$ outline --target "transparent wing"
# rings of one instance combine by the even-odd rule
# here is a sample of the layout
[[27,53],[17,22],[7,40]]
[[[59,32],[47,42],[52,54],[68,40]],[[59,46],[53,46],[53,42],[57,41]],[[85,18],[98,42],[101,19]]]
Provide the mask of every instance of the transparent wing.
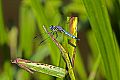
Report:
[[[43,45],[46,44],[46,40],[49,39],[49,36],[47,34],[43,33],[43,36],[42,36],[42,34],[37,33],[34,37],[33,39],[33,44],[35,47],[41,46]],[[44,37],[43,37],[44,36]]]

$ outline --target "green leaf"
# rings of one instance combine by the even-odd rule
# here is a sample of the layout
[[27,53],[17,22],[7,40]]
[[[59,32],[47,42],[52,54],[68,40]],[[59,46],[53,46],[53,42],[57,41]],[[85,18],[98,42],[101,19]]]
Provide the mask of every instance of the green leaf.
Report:
[[2,6],[2,0],[0,0],[0,44],[2,44],[2,45],[7,42],[7,34],[5,28],[3,19]]
[[[20,67],[28,71],[28,72],[34,73],[34,72],[41,72],[41,73],[44,73],[52,76],[59,77],[59,78],[62,78],[65,77],[65,75],[67,71],[65,69],[58,67],[52,65],[44,64],[43,63],[35,63],[35,62],[32,62],[28,60],[20,59],[20,58],[18,58],[11,63],[14,63],[17,64]],[[33,71],[35,71],[33,72]]]
[[29,58],[31,56],[32,50],[32,44],[33,36],[35,29],[35,25],[36,27],[35,23],[34,18],[29,5],[27,1],[26,3],[25,0],[21,6],[20,11],[20,50],[21,50],[25,52],[24,56],[27,58]]
[[84,4],[86,8],[90,23],[92,27],[92,29],[97,40],[98,47],[100,51],[101,55],[104,65],[105,73],[108,80],[120,80],[120,71],[119,60],[120,56],[117,49],[118,49],[116,45],[115,38],[114,36],[113,38],[113,34],[110,23],[107,10],[105,3],[105,1],[103,0],[83,0]]
[[[45,9],[44,6],[42,5],[39,0],[35,0],[34,2],[33,0],[29,0],[30,1],[30,6],[31,6],[32,10],[37,21],[38,26],[41,33],[45,33],[45,32],[42,26],[45,25],[48,27],[54,22],[54,23],[57,23],[59,20],[57,21],[56,19],[58,18],[59,19],[58,15],[57,17],[55,17],[56,12],[52,11],[53,14],[51,14],[48,16],[49,11],[44,10]],[[50,42],[46,44],[48,45],[51,52],[51,55],[50,55],[51,56],[52,63],[57,66],[59,65],[60,53],[59,49],[57,47],[55,47],[55,44],[53,44],[53,42],[51,40],[48,40]],[[46,3],[49,4],[50,6],[46,6],[46,7],[49,7],[51,11],[53,9],[53,6],[52,5],[50,5],[50,2]],[[42,34],[43,38],[45,39],[45,36]],[[50,15],[51,17],[49,18]],[[51,15],[53,15],[52,17]],[[54,19],[55,18],[55,20]],[[59,3],[58,4],[59,4]],[[51,7],[51,8],[50,7]],[[48,9],[48,8],[47,8]],[[54,21],[55,21],[55,22]]]

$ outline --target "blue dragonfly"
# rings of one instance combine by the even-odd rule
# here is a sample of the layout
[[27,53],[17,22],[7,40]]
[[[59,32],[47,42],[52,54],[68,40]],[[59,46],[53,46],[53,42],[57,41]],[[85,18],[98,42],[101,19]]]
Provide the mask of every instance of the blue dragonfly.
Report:
[[74,39],[79,40],[80,40],[80,39],[66,31],[60,26],[55,26],[51,25],[50,28],[50,29],[54,35],[55,32],[58,38],[57,31],[58,33],[58,31],[65,34],[66,35]]
[[[80,39],[66,31],[60,26],[54,26],[52,25],[49,27],[52,35],[56,34],[56,39],[58,36],[58,32],[60,32],[76,40],[80,40]],[[41,41],[40,44],[42,43],[50,37],[47,37],[47,38]],[[38,37],[40,35],[36,36],[35,35],[34,39]]]

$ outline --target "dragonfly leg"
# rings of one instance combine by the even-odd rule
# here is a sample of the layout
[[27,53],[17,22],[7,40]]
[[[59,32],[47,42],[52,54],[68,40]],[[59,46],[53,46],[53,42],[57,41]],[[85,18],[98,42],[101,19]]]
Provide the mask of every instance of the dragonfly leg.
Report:
[[57,38],[58,37],[58,33],[56,32],[55,31],[56,37]]
[[51,34],[54,35],[54,32],[52,30]]
[[56,31],[55,32],[51,32],[52,36],[53,35],[55,34],[57,39],[58,35]]
[[68,40],[68,45],[69,43],[72,47],[76,48],[76,47],[72,42],[71,44],[70,40]]

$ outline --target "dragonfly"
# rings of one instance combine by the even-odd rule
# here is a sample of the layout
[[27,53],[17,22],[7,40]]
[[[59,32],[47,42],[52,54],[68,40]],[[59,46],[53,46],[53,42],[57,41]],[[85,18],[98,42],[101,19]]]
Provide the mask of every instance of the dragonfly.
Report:
[[55,32],[58,37],[57,33],[58,31],[65,34],[66,35],[74,39],[79,40],[80,40],[80,39],[66,31],[60,26],[54,26],[52,25],[51,24],[50,29],[54,35]]
[[[51,25],[49,28],[51,32],[49,32],[53,35],[56,34],[56,39],[58,36],[58,32],[62,33],[76,40],[81,40],[75,36],[71,34],[65,30],[60,26],[55,26]],[[50,38],[48,37],[46,38],[39,43],[40,44],[47,40],[48,39]],[[34,39],[38,37],[39,36],[41,35],[36,35],[34,38]]]

